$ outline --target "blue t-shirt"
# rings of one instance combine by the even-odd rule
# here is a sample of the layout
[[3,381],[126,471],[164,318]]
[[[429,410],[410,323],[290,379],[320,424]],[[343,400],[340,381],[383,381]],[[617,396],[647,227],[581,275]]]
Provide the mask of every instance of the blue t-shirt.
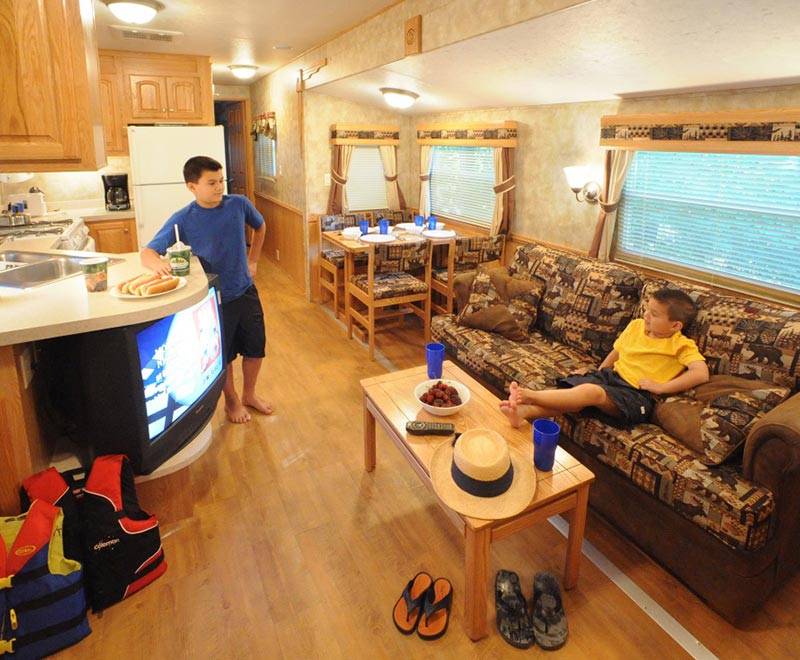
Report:
[[228,302],[241,296],[253,283],[248,267],[245,234],[245,223],[257,231],[263,224],[263,218],[250,201],[242,195],[224,195],[220,204],[214,208],[204,208],[194,201],[173,214],[146,246],[163,255],[169,247],[175,243],[175,224],[179,229],[179,234],[182,242],[191,246],[192,253],[198,257],[205,271],[219,275],[222,301]]

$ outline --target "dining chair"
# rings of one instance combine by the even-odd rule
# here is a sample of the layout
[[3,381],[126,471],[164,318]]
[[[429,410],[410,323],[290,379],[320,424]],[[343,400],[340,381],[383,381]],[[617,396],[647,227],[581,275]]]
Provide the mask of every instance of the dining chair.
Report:
[[385,245],[370,245],[366,272],[353,275],[346,287],[349,305],[348,336],[352,338],[354,322],[367,332],[370,359],[374,359],[376,330],[379,322],[391,318],[403,319],[405,315],[414,314],[423,320],[425,342],[429,342],[430,332],[431,243],[428,239],[399,244]]
[[503,233],[484,237],[457,237],[450,240],[447,253],[447,263],[446,267],[432,269],[431,287],[432,291],[432,310],[439,314],[449,314],[454,312],[454,281],[456,276],[464,272],[477,270],[478,266],[495,262],[502,263],[506,237]]
[[[344,250],[340,248],[322,248],[320,252],[319,265],[319,283],[321,288],[328,291],[331,295],[332,301],[332,308],[335,316],[341,316],[340,308],[343,304],[344,282]],[[345,229],[345,227],[358,226],[360,220],[364,218],[363,214],[333,215],[324,215],[320,217],[320,247],[325,242],[321,232]],[[367,262],[365,255],[355,255],[355,267],[365,267]]]

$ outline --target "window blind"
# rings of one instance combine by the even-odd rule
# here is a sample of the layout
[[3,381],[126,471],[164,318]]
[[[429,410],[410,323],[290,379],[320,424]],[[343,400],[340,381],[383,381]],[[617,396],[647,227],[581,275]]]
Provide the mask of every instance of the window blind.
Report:
[[258,134],[254,150],[257,176],[261,178],[274,178],[276,174],[275,140],[267,137],[262,134]]
[[378,146],[355,146],[351,160],[346,187],[349,210],[359,210],[387,208],[386,186],[383,167]]
[[788,156],[654,152],[638,151],[627,173],[618,211],[615,258],[680,274],[688,274],[702,281],[741,290],[763,292],[783,299],[800,295],[800,158]]
[[433,215],[440,215],[487,227],[491,225],[495,202],[494,184],[495,178],[492,147],[432,146],[432,153],[430,187],[431,193],[431,211]]

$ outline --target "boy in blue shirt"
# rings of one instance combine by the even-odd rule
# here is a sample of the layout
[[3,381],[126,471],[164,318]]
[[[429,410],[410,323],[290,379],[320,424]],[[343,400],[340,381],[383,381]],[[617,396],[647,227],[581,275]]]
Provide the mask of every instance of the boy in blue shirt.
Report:
[[[249,406],[269,416],[274,410],[273,406],[256,394],[255,387],[265,352],[265,332],[262,306],[253,280],[265,235],[265,224],[262,216],[245,196],[224,194],[225,180],[220,162],[208,157],[196,155],[185,163],[183,173],[187,188],[195,195],[195,200],[172,215],[141,252],[141,263],[156,274],[171,275],[170,263],[160,258],[174,242],[176,224],[182,242],[188,244],[206,272],[217,274],[220,279],[226,360],[226,381],[223,391],[227,417],[234,423],[250,422]],[[242,355],[243,389],[241,399],[235,389],[232,364],[238,354]],[[253,228],[254,234],[248,255],[245,237],[245,224]]]

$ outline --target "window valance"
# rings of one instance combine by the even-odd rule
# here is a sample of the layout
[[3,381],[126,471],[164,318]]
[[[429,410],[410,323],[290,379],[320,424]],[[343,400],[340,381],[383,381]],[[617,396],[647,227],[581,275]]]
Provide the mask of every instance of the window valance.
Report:
[[258,139],[258,135],[263,135],[267,138],[275,140],[276,138],[276,128],[275,113],[273,112],[259,114],[253,119],[251,127],[251,134],[254,139]]
[[687,152],[730,153],[785,155],[800,155],[800,108],[778,108],[761,110],[672,113],[629,115],[608,115],[601,118],[600,146],[611,149]]
[[331,145],[343,145],[364,146],[373,145],[382,146],[399,145],[399,126],[373,126],[355,125],[333,124],[331,128]]
[[485,122],[477,123],[439,124],[421,125],[416,127],[418,144],[424,145],[445,146],[502,147],[515,148],[517,143],[517,121],[504,121],[495,123]]

